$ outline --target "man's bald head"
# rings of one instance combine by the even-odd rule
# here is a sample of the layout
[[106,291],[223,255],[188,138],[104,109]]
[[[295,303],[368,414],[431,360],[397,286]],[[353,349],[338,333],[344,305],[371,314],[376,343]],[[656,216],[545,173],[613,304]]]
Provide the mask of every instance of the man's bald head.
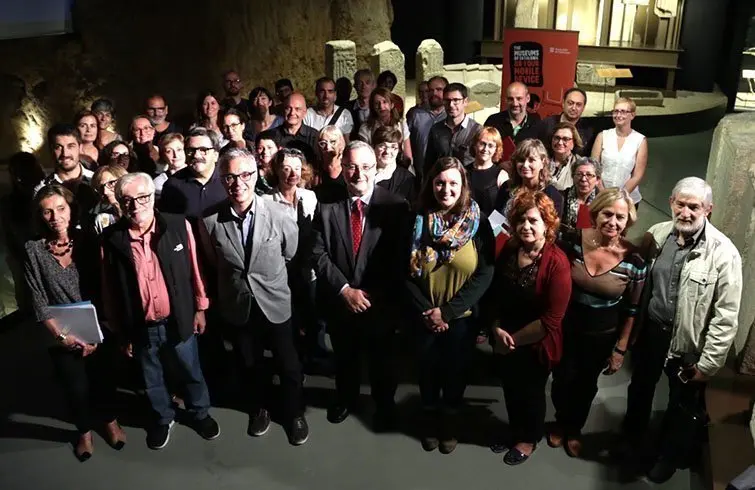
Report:
[[520,82],[512,82],[506,89],[507,110],[514,119],[518,120],[526,116],[526,109],[530,99],[528,88],[526,85]]
[[304,96],[299,92],[293,92],[286,100],[284,104],[285,125],[296,130],[300,127],[307,111],[306,100]]

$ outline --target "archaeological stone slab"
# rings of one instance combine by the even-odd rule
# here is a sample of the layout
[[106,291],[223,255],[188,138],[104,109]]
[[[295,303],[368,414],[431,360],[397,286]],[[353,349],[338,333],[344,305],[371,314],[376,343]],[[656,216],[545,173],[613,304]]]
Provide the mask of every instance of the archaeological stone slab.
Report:
[[416,52],[415,61],[415,79],[418,83],[421,81],[426,81],[435,76],[442,76],[443,72],[444,52],[442,47],[438,42],[433,39],[425,39],[420,44]]
[[325,75],[335,80],[344,77],[352,80],[357,68],[357,62],[356,45],[353,41],[347,40],[332,40],[325,43]]
[[398,80],[393,92],[404,98],[406,94],[405,56],[397,45],[390,41],[385,41],[374,45],[370,58],[370,65],[372,70],[376,76],[383,71],[389,70],[395,74]]

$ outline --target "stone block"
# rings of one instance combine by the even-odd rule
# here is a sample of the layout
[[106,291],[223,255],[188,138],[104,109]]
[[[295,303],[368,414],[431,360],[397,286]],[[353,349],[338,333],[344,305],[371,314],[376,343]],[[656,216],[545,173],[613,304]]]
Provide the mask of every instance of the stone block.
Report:
[[521,28],[538,28],[538,17],[539,9],[538,0],[516,0],[516,6],[514,27]]
[[487,108],[494,107],[500,103],[501,97],[501,85],[485,79],[472,80],[466,85],[469,90],[469,97],[470,101],[474,101]]
[[456,64],[444,65],[442,75],[446,77],[450,83],[465,83],[466,69],[466,64]]
[[634,89],[629,90],[619,90],[615,92],[615,99],[622,97],[627,97],[632,99],[638,107],[643,106],[650,106],[663,107],[663,102],[664,98],[662,92],[656,90]]
[[357,68],[357,62],[356,45],[353,41],[347,40],[330,40],[325,45],[325,75],[335,80],[342,77],[352,80]]
[[444,54],[442,46],[436,41],[432,39],[425,39],[420,44],[416,52],[415,77],[416,82],[426,81],[435,76],[443,75],[443,68]]
[[579,85],[608,86],[613,87],[616,85],[616,78],[603,78],[598,76],[596,70],[599,69],[606,68],[615,69],[616,65],[582,63],[578,63],[576,73],[576,83]]
[[390,41],[385,41],[374,45],[370,59],[371,70],[377,75],[383,71],[390,70],[396,75],[398,81],[393,92],[404,98],[406,94],[405,57],[398,46],[394,43]]
[[706,179],[713,189],[714,206],[711,218],[711,222],[730,238],[742,255],[743,275],[743,288],[739,316],[739,326],[732,353],[740,362],[739,368],[742,373],[755,375],[755,337],[751,328],[755,320],[755,302],[751,300],[755,294],[755,113],[745,113],[725,116],[719,123],[714,132]]

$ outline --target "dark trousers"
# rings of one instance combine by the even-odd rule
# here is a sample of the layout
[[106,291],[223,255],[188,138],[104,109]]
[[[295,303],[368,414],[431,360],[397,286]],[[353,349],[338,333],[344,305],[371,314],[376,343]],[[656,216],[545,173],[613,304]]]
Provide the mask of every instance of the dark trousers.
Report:
[[665,330],[659,325],[647,320],[643,326],[638,338],[632,349],[632,360],[633,370],[627,396],[627,410],[623,425],[624,432],[632,436],[642,434],[647,430],[652,411],[653,401],[656,386],[663,372],[671,340],[671,330]]
[[290,275],[289,282],[291,290],[292,302],[292,326],[297,347],[300,349],[300,353],[305,356],[310,354],[316,350],[320,326],[315,302],[316,292],[316,281],[312,281],[307,278],[303,278],[298,275]]
[[461,408],[467,383],[467,366],[469,357],[474,345],[475,339],[471,324],[468,318],[461,318],[449,322],[449,330],[440,333],[432,332],[422,323],[416,327],[419,385],[423,408],[427,410],[441,409],[454,412]]
[[140,361],[147,396],[156,415],[158,424],[166,425],[174,420],[175,414],[170,393],[166,387],[164,361],[169,356],[173,357],[179,379],[177,384],[185,395],[185,405],[190,417],[199,421],[208,415],[210,406],[210,398],[208,389],[204,379],[200,363],[196,335],[184,341],[176,341],[168,332],[170,324],[167,320],[150,324],[146,329],[144,340],[134,345],[135,355]]
[[565,335],[563,356],[558,366],[554,368],[551,395],[556,412],[555,416],[556,420],[568,436],[578,436],[586,422],[594,399],[598,391],[598,380],[601,373],[606,367],[616,341],[617,332],[587,334],[573,333]]
[[116,406],[115,399],[117,386],[114,366],[116,345],[107,339],[89,356],[83,357],[79,351],[71,351],[62,347],[56,346],[49,349],[54,370],[62,385],[64,395],[74,423],[79,433],[86,433],[102,424],[112,422],[116,417]]
[[263,408],[268,408],[269,393],[271,385],[271,374],[264,361],[264,349],[268,346],[272,353],[274,366],[279,376],[282,399],[282,413],[284,420],[289,421],[303,413],[302,367],[294,343],[291,319],[279,324],[271,323],[255,304],[251,313],[249,323],[237,330],[235,351],[239,353],[244,372],[250,391],[250,406],[252,413]]
[[329,327],[336,366],[336,387],[338,403],[354,407],[358,401],[361,379],[363,352],[367,357],[371,394],[378,410],[393,407],[397,385],[395,363],[395,325],[387,321],[382,321],[373,310],[365,313],[352,315],[329,322]]
[[520,442],[531,443],[537,443],[542,439],[544,432],[546,409],[546,398],[545,389],[550,370],[540,359],[535,346],[521,346],[505,356],[496,355],[496,362],[503,389],[512,439],[511,443],[515,444]]
[[633,349],[633,360],[634,370],[628,392],[627,413],[624,422],[624,430],[628,435],[641,434],[647,429],[652,411],[652,404],[656,385],[662,373],[666,372],[669,384],[669,400],[662,422],[658,448],[660,457],[678,466],[686,464],[697,447],[698,437],[703,429],[706,419],[704,396],[706,384],[692,381],[683,384],[678,375],[682,365],[682,358],[672,358],[666,361],[667,354],[671,339],[671,332],[664,330],[658,325],[647,321]]

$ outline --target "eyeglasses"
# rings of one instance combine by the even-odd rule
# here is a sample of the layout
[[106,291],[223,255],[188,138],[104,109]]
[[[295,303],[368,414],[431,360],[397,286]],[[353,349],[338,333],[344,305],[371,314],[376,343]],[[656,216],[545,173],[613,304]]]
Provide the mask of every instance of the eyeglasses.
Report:
[[227,185],[231,185],[238,180],[242,182],[248,182],[253,176],[257,172],[243,172],[239,174],[232,174],[230,173],[221,175],[222,181]]
[[106,189],[110,190],[114,189],[118,179],[115,179],[110,181],[102,183],[99,188],[101,193]]
[[338,144],[338,140],[321,140],[317,143],[319,147],[324,149],[330,146],[334,147]]
[[595,178],[596,178],[596,174],[592,173],[589,173],[579,172],[575,174],[575,177],[579,180],[585,179],[587,180],[591,180]]
[[555,142],[560,142],[567,143],[572,141],[574,139],[571,137],[565,137],[557,136],[553,136],[552,140]]
[[232,124],[223,125],[222,128],[224,130],[234,130],[242,124],[240,123],[230,123]]
[[225,82],[227,84],[238,84],[242,81],[239,79],[226,79]]
[[376,165],[361,165],[351,164],[349,165],[344,165],[343,168],[352,172],[359,170],[360,172],[364,173],[368,172],[373,169]]
[[376,149],[383,151],[390,150],[394,151],[398,151],[399,147],[398,143],[381,143],[377,145],[376,144]]
[[631,114],[635,111],[619,109],[614,109],[612,112],[613,115],[626,115]]
[[444,103],[451,104],[457,104],[461,103],[464,99],[465,98],[444,98]]
[[185,150],[186,155],[192,156],[197,153],[200,153],[205,155],[210,151],[215,149],[211,147],[189,147],[185,148]]
[[130,154],[127,152],[115,152],[115,151],[111,153],[111,158],[114,159],[118,158],[122,156],[127,156]]
[[119,200],[124,207],[128,209],[134,204],[137,203],[141,205],[145,205],[148,204],[153,194],[153,193],[136,196],[134,198],[128,197],[123,197]]

